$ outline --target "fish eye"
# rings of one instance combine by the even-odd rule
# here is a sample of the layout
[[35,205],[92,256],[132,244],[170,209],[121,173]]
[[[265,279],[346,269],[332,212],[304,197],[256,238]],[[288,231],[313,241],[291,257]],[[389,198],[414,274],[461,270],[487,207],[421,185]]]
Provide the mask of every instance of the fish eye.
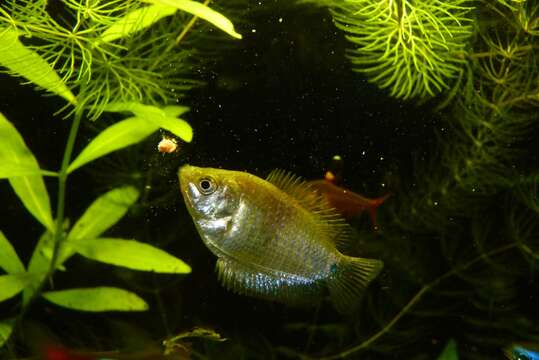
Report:
[[205,195],[208,195],[214,193],[217,188],[216,182],[211,178],[207,177],[205,177],[200,179],[198,183],[198,187],[201,193]]

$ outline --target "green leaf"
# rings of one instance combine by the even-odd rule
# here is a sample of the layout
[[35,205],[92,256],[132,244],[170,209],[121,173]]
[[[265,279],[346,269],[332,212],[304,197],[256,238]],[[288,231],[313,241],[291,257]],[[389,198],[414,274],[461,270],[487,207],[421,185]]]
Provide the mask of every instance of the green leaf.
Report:
[[28,272],[36,274],[36,279],[26,287],[23,292],[23,304],[26,305],[33,295],[38,289],[40,284],[45,278],[50,266],[50,259],[46,255],[47,252],[52,251],[53,245],[52,233],[49,231],[45,231],[40,237],[38,242],[33,251],[28,267]]
[[241,39],[242,35],[236,32],[232,23],[230,20],[218,12],[199,2],[188,0],[143,0],[143,1],[154,4],[159,4],[173,7],[180,10],[188,12],[209,22],[218,28],[235,38]]
[[440,355],[438,356],[437,360],[457,360],[459,359],[457,349],[457,345],[455,340],[454,339],[450,339],[447,343],[444,349]]
[[85,239],[78,242],[72,245],[78,253],[90,259],[114,265],[136,270],[147,271],[151,271],[159,273],[191,273],[191,268],[179,259],[158,248],[152,246],[148,244],[132,240],[105,238],[99,238],[91,240]]
[[0,302],[8,299],[14,296],[24,289],[33,279],[34,275],[27,273],[18,273],[20,274],[0,275]]
[[104,130],[94,139],[88,144],[70,165],[67,171],[69,173],[85,164],[105,155],[112,152],[137,143],[141,141],[152,133],[160,129],[157,125],[138,117],[132,117],[113,124]]
[[112,311],[144,311],[148,309],[147,303],[135,294],[122,289],[110,287],[96,287],[94,288],[83,288],[55,291],[44,292],[42,296],[49,301],[57,305],[68,308],[81,311],[97,312]]
[[16,163],[10,160],[3,162],[0,166],[0,179],[14,178],[17,177],[34,175],[53,176],[58,176],[57,172],[50,171],[32,168],[27,165]]
[[169,131],[186,142],[191,142],[193,135],[192,127],[185,121],[169,115],[169,114],[180,113],[185,113],[188,109],[178,106],[169,106],[162,109],[155,106],[147,105],[135,102],[117,102],[113,103],[109,103],[104,110],[114,112],[123,112],[127,111],[133,113],[137,117],[142,118],[154,124],[159,127]]
[[10,337],[14,327],[15,323],[15,318],[10,319],[1,320],[0,323],[0,349],[5,344]]
[[173,105],[169,105],[162,108],[166,116],[173,117],[177,117],[189,111],[191,109],[190,108],[186,106]]
[[193,137],[193,132],[191,126],[184,120],[172,117],[165,116],[167,117],[159,117],[148,119],[158,126],[172,133],[183,140],[187,142],[191,142]]
[[[28,211],[41,223],[48,229],[52,231],[54,227],[49,197],[41,174],[24,176],[8,177],[10,183],[16,193]],[[39,164],[32,153],[26,145],[22,137],[13,125],[0,113],[0,169],[0,173],[9,173],[9,164],[14,164],[29,171],[40,172]],[[8,164],[5,168],[4,163]]]
[[76,104],[76,98],[52,67],[37,53],[23,45],[19,40],[19,34],[16,30],[9,28],[0,28],[0,65],[8,68],[10,73],[24,78],[48,91],[56,94],[64,98],[72,104]]
[[[98,237],[109,228],[118,222],[125,214],[131,205],[133,205],[138,198],[139,194],[136,188],[129,186],[114,189],[106,193],[95,200],[75,224],[67,236],[68,243],[75,243],[84,239],[94,239]],[[72,250],[61,251],[58,263],[61,264],[69,257],[73,254]]]
[[147,105],[137,102],[112,102],[108,103],[104,109],[105,111],[114,112],[130,112],[141,118],[148,118],[162,116],[166,116],[166,113],[161,109],[155,106]]
[[0,268],[4,269],[6,272],[11,274],[25,272],[25,269],[23,264],[19,258],[16,252],[11,244],[0,230]]
[[149,27],[164,17],[172,15],[178,10],[174,7],[159,5],[157,4],[133,10],[107,28],[101,35],[100,40],[106,42],[111,42],[118,39],[123,38]]

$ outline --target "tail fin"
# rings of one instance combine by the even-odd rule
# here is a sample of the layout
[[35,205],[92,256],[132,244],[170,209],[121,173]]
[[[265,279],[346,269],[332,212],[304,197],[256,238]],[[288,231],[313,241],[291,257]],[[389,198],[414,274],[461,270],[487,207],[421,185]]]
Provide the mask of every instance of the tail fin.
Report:
[[370,282],[379,274],[383,267],[383,262],[379,260],[374,259],[356,258],[343,255],[340,262],[336,266],[333,276],[328,280],[328,286],[331,298],[336,308],[340,313],[347,314],[353,313],[357,308],[362,296]]

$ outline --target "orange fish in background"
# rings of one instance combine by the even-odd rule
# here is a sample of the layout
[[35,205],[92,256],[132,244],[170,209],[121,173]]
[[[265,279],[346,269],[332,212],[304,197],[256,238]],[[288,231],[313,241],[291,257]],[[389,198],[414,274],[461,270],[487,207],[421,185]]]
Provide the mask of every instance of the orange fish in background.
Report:
[[359,215],[364,211],[368,211],[371,222],[375,230],[379,230],[376,219],[376,210],[391,194],[389,193],[377,198],[368,198],[335,184],[341,179],[342,158],[337,155],[332,158],[332,163],[331,167],[337,171],[328,170],[325,175],[324,179],[318,180],[313,180],[308,182],[310,186],[324,196],[331,206],[337,210],[343,217],[349,220]]

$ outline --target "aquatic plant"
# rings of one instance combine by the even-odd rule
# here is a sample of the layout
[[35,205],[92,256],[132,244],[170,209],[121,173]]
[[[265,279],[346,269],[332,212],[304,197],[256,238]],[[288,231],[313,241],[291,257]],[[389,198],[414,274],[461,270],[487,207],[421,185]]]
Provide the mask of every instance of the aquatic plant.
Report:
[[[110,153],[138,143],[161,128],[190,143],[193,135],[190,125],[178,117],[187,112],[189,107],[166,104],[177,99],[178,93],[192,86],[193,82],[184,81],[181,74],[185,72],[187,52],[173,51],[177,43],[169,41],[171,29],[177,29],[179,23],[172,21],[163,26],[161,19],[183,12],[177,18],[186,22],[194,16],[205,19],[235,37],[242,37],[234,31],[232,23],[222,15],[200,3],[188,0],[176,1],[157,0],[139,1],[87,1],[65,0],[62,16],[50,13],[47,1],[10,1],[0,6],[0,64],[9,75],[21,77],[50,93],[63,97],[69,104],[72,121],[59,171],[44,170],[13,124],[0,112],[0,178],[7,180],[26,209],[44,228],[43,234],[37,242],[27,265],[18,257],[17,250],[4,234],[0,231],[0,268],[7,273],[0,276],[0,302],[23,293],[19,314],[0,320],[0,346],[4,345],[36,299],[41,297],[54,304],[79,311],[143,311],[148,309],[147,303],[134,293],[120,288],[103,286],[56,290],[51,279],[57,270],[65,270],[65,262],[75,254],[97,261],[130,269],[159,273],[185,274],[190,272],[190,267],[179,259],[149,244],[129,239],[108,237],[103,234],[120,220],[139,197],[139,190],[131,186],[121,186],[108,191],[94,200],[72,226],[68,225],[66,212],[67,180],[70,174],[89,163]],[[73,152],[82,118],[97,119],[103,111],[133,114],[105,128],[73,158]],[[49,192],[44,181],[44,175],[58,179],[56,208],[52,211]],[[192,24],[182,30],[187,33]],[[30,39],[21,41],[22,36]],[[150,26],[155,32],[149,33]]]
[[[223,326],[228,342],[208,346],[193,356],[212,358],[279,358],[285,356],[311,358],[417,359],[450,358],[493,359],[502,356],[503,351],[524,341],[539,342],[539,332],[534,295],[537,291],[536,273],[539,259],[539,172],[536,161],[536,148],[529,147],[537,132],[537,34],[537,1],[496,0],[469,2],[476,7],[473,32],[469,46],[455,65],[458,76],[443,79],[449,90],[442,112],[432,111],[425,117],[434,118],[439,129],[435,144],[418,157],[426,157],[409,166],[412,178],[404,177],[380,215],[381,230],[373,234],[370,228],[358,229],[358,243],[348,249],[351,255],[366,251],[384,259],[387,270],[366,295],[360,313],[352,317],[341,318],[324,306],[311,313],[259,303],[246,310],[254,324],[245,326],[244,314],[229,314],[238,328]],[[170,108],[161,103],[150,106],[134,101],[103,104],[102,109],[133,113],[119,128],[137,129],[141,118],[183,116],[184,108]],[[139,190],[148,182],[142,166],[146,162],[136,150],[131,163],[102,175],[108,187],[113,183],[123,189],[126,183],[140,183]],[[183,298],[176,288],[170,304],[160,304],[158,321],[171,324],[185,320],[186,314],[177,310]],[[98,141],[67,167],[73,171],[86,167],[92,156],[100,155],[103,137]],[[143,288],[137,280],[129,279],[139,296],[161,294],[158,286]],[[161,232],[167,240],[183,229],[175,217],[172,226],[162,226]],[[211,320],[223,308],[220,296],[218,311],[196,313],[194,322]],[[164,34],[160,28],[169,28],[168,17],[151,25],[156,37]],[[11,318],[0,322],[0,335],[9,333],[13,327]],[[183,341],[170,338],[164,346],[168,348],[184,347]],[[112,143],[123,146],[135,142],[130,135]],[[7,173],[24,175],[25,168],[13,166]],[[92,337],[79,335],[86,347],[93,347]],[[96,343],[105,336],[100,322]],[[131,39],[127,37],[112,41],[126,45]],[[17,268],[11,261],[2,259],[0,250],[0,258],[8,267]],[[50,250],[45,250],[43,258],[50,261]],[[29,49],[31,41],[23,39],[22,45]],[[135,37],[154,36],[143,31]],[[76,225],[66,228],[68,237]],[[81,96],[76,87],[75,92],[77,101]],[[143,201],[137,200],[136,206],[139,210]],[[424,97],[418,94],[409,96],[415,99]],[[56,175],[41,169],[43,175]],[[268,310],[268,317],[257,317]],[[408,2],[417,8],[419,1]],[[123,161],[125,153],[115,156]],[[152,238],[138,235],[137,240]],[[80,253],[89,253],[82,245]]]
[[[534,138],[538,131],[537,113],[539,86],[537,15],[539,7],[536,1],[478,1],[473,36],[468,38],[469,46],[462,54],[441,113],[431,113],[432,118],[441,118],[436,146],[428,149],[426,164],[413,167],[415,177],[395,190],[396,196],[378,234],[360,233],[364,240],[358,250],[380,251],[388,269],[387,277],[379,282],[383,290],[368,294],[364,310],[351,326],[341,322],[303,325],[302,329],[309,328],[307,354],[323,359],[356,358],[431,358],[450,337],[460,347],[452,353],[463,358],[486,359],[499,358],[507,345],[527,340],[536,344],[539,338],[533,294],[538,290],[534,275],[539,264],[539,218],[537,210],[537,150]],[[316,1],[330,7],[336,20],[352,7],[345,2]],[[371,37],[372,48],[365,42],[363,55],[359,50],[354,55],[370,60],[370,50],[378,48],[376,39]],[[279,348],[280,355],[298,356],[297,349]],[[373,19],[388,8],[371,7]],[[329,340],[318,347],[312,339],[317,336]],[[349,34],[361,25],[353,24],[343,30]],[[324,327],[335,329],[330,336]],[[365,9],[356,8],[358,14],[364,13]],[[365,72],[367,78],[373,79],[372,74]],[[408,3],[418,6],[422,1]],[[404,2],[391,1],[384,4]]]
[[[189,31],[189,15],[177,10],[183,10],[209,21],[234,37],[241,38],[240,34],[236,33],[231,22],[223,16],[198,2],[188,0],[176,1],[156,0],[140,1],[136,0],[122,1],[66,1],[64,10],[68,16],[57,20],[47,9],[47,1],[20,1],[10,0],[0,11],[0,22],[4,39],[2,52],[7,56],[11,53],[14,40],[8,40],[5,36],[18,37],[22,36],[35,39],[24,47],[36,53],[50,65],[62,79],[48,85],[42,83],[46,76],[38,73],[27,79],[49,91],[65,93],[62,88],[78,91],[76,103],[73,95],[68,95],[75,112],[86,110],[90,118],[96,120],[108,102],[145,101],[153,105],[181,97],[182,93],[198,83],[192,76],[186,76],[186,60],[194,52],[181,47],[177,48],[179,44],[170,40],[171,33]],[[31,58],[23,55],[24,65],[20,60],[7,58],[0,62],[9,69],[11,74],[28,77],[22,68],[31,69]],[[164,21],[171,16],[177,21]],[[178,30],[178,23],[186,25]],[[142,31],[151,27],[152,32]],[[184,64],[183,68],[174,64]]]
[[[535,53],[539,40],[528,24],[535,22],[526,16],[537,11],[536,2],[500,2],[500,6],[485,6],[483,17],[496,20],[480,23],[474,43],[468,54],[468,61],[450,99],[451,109],[445,116],[444,129],[438,133],[438,150],[427,164],[417,170],[417,190],[405,195],[400,210],[392,214],[393,220],[385,227],[387,246],[403,246],[402,241],[392,240],[406,238],[414,243],[414,250],[394,256],[388,249],[386,260],[397,268],[403,268],[414,279],[398,278],[412,283],[419,282],[419,289],[408,301],[395,294],[395,300],[400,306],[373,303],[369,310],[384,317],[387,306],[395,308],[395,316],[387,316],[380,329],[355,346],[323,358],[330,359],[344,357],[362,351],[388,352],[404,338],[414,341],[430,331],[427,322],[443,318],[451,324],[450,317],[456,315],[459,319],[452,326],[459,329],[456,341],[464,343],[473,349],[460,348],[461,356],[488,359],[498,355],[511,341],[526,340],[537,342],[539,330],[522,297],[522,283],[528,288],[534,287],[533,274],[537,269],[539,257],[539,219],[537,211],[537,166],[520,159],[533,158],[536,148],[526,148],[530,135],[538,128],[536,111],[539,92],[539,70]],[[427,247],[433,261],[426,265],[419,247]],[[421,321],[425,329],[412,328]],[[436,275],[431,274],[433,267],[440,272]]]
[[429,0],[415,1],[403,0],[317,1],[307,1],[329,6],[337,27],[344,31],[352,47],[348,54],[354,70],[363,73],[372,82],[383,89],[389,89],[389,93],[396,98],[407,99],[413,98],[422,99],[431,97],[445,90],[449,90],[455,81],[461,74],[466,63],[467,48],[472,34],[472,19],[469,14],[471,9],[467,0],[453,0],[449,1]]

